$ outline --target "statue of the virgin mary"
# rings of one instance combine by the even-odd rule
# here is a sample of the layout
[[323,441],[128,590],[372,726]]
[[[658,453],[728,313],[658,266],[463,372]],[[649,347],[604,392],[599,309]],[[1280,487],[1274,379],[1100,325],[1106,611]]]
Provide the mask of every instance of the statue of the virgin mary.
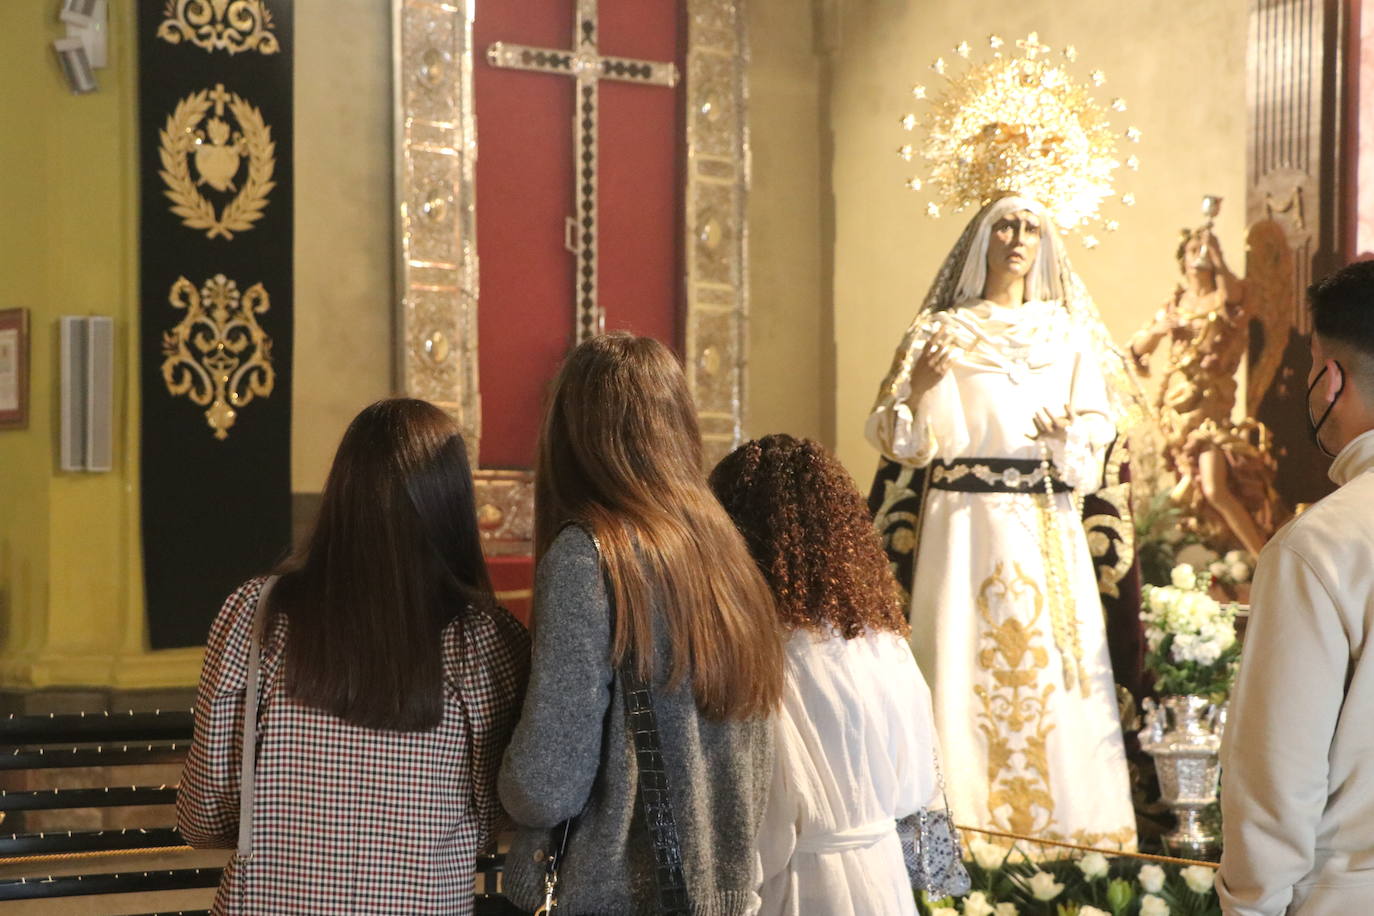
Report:
[[957,823],[1030,837],[1133,850],[1137,835],[1100,588],[1114,589],[1129,558],[1129,527],[1118,512],[1098,513],[1085,529],[1083,504],[1115,479],[1112,452],[1128,396],[1125,365],[1070,263],[1056,223],[1059,211],[1030,196],[999,189],[972,219],[949,254],[895,357],[866,426],[867,437],[883,456],[870,500],[898,576],[909,593],[912,648],[931,686],[951,806]]

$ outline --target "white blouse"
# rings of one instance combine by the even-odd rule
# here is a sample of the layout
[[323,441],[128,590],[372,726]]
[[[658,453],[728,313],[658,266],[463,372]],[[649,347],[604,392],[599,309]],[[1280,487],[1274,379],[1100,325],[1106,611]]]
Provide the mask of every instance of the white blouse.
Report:
[[786,688],[781,712],[776,717],[776,756],[769,803],[758,841],[764,874],[761,912],[767,916],[913,914],[917,913],[895,828],[895,820],[938,802],[940,794],[935,770],[936,740],[929,691],[904,637],[889,632],[869,633],[851,640],[798,630],[788,642]]

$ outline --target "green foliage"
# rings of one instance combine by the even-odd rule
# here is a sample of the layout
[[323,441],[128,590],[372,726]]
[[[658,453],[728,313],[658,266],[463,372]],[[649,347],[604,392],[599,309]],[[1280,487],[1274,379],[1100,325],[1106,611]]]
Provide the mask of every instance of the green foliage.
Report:
[[1179,549],[1197,539],[1185,536],[1179,524],[1182,512],[1172,503],[1168,489],[1161,489],[1154,493],[1145,507],[1135,513],[1136,544],[1143,583],[1153,585],[1168,585]]
[[1126,913],[1127,909],[1137,896],[1131,882],[1119,877],[1110,880],[1106,893],[1106,900],[1109,909],[1113,916],[1122,916]]

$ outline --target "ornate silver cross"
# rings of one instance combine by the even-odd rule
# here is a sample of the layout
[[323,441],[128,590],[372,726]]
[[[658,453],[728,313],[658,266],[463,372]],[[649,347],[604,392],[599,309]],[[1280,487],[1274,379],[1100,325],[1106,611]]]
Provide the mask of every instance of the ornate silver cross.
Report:
[[597,82],[602,79],[671,87],[678,81],[678,68],[672,63],[602,56],[597,47],[597,0],[577,0],[572,50],[551,49],[496,42],[487,49],[487,61],[491,66],[568,76],[576,80],[573,130],[575,183],[573,216],[566,219],[565,244],[576,260],[575,300],[577,304],[576,341],[580,342],[603,332],[605,317],[597,299],[597,210],[598,146],[597,137],[598,103]]

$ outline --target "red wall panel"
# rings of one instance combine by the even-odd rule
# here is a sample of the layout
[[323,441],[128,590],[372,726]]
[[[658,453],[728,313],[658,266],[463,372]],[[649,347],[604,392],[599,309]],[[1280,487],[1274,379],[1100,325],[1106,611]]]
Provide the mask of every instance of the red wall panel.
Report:
[[[546,387],[574,337],[573,257],[564,247],[564,219],[573,213],[572,121],[574,81],[568,77],[495,68],[485,63],[484,50],[494,41],[568,49],[573,37],[574,0],[497,0],[479,3],[473,32],[478,55],[474,77],[479,146],[476,189],[478,249],[480,259],[479,342],[483,432],[479,464],[489,468],[531,468]],[[599,293],[609,329],[625,329],[659,338],[676,349],[678,333],[679,134],[681,89],[602,82],[600,86]],[[677,0],[600,0],[600,41],[602,54],[668,61],[678,60],[679,13]]]
[[480,283],[478,322],[483,433],[480,448],[480,465],[491,468],[531,468],[545,386],[566,350],[573,331],[572,258],[564,247],[564,224],[573,194],[571,162],[572,80],[562,77],[494,68],[484,60],[485,49],[494,41],[567,48],[573,31],[571,0],[500,0],[478,3],[473,35],[477,54],[474,77],[478,141],[476,204]]
[[[656,338],[678,350],[679,236],[681,222],[678,203],[681,83],[673,89],[606,81],[601,84],[600,132],[602,177],[599,190],[601,230],[601,301],[606,310],[606,326]],[[666,62],[678,62],[679,13],[677,0],[602,0],[600,18],[601,54]]]

